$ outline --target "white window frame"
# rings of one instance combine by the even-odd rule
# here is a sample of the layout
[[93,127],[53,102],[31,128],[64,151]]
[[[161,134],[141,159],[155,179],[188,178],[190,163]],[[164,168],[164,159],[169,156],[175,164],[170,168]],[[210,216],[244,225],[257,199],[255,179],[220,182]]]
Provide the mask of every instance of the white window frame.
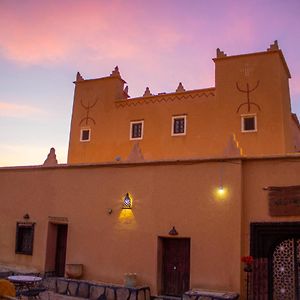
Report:
[[[130,126],[129,139],[132,140],[141,140],[143,139],[144,127],[144,120],[141,120],[137,121],[132,121],[130,122]],[[141,137],[132,137],[132,132],[133,134],[132,129],[134,124],[141,124]]]
[[[85,128],[81,128],[80,133],[80,142],[90,142],[91,138],[91,128],[89,128],[83,127]],[[83,130],[84,131],[89,131],[89,139],[86,140],[82,139]]]
[[[185,115],[175,115],[177,116],[172,116],[171,133],[172,136],[181,136],[186,135],[187,129],[187,116]],[[174,130],[174,123],[176,119],[181,119],[183,118],[184,120],[184,132],[182,133],[175,133]]]
[[[257,132],[257,115],[255,114],[242,114],[241,117],[241,132],[246,133]],[[245,130],[244,125],[244,119],[249,118],[251,117],[254,117],[254,121],[255,129],[253,130]]]

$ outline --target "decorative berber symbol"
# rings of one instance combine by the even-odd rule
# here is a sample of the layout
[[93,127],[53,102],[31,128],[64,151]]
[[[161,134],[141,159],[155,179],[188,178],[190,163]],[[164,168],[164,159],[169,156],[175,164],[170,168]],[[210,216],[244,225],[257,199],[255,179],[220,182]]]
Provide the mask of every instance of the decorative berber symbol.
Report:
[[82,119],[81,120],[79,124],[80,126],[85,120],[85,125],[88,125],[88,122],[91,121],[94,123],[95,126],[96,122],[92,117],[90,117],[89,113],[90,115],[90,110],[95,106],[98,100],[98,97],[91,105],[89,101],[87,105],[83,103],[82,98],[80,101],[81,105],[86,111],[86,116]]
[[236,112],[238,113],[241,108],[242,107],[246,105],[247,107],[247,112],[249,113],[251,109],[251,105],[254,106],[255,106],[260,110],[261,110],[260,106],[254,102],[251,102],[250,99],[250,93],[251,93],[258,88],[259,84],[259,81],[257,81],[256,85],[252,88],[249,87],[249,83],[246,84],[246,89],[241,89],[238,84],[238,82],[236,82],[236,86],[237,90],[243,93],[246,93],[247,95],[247,101],[240,104]]

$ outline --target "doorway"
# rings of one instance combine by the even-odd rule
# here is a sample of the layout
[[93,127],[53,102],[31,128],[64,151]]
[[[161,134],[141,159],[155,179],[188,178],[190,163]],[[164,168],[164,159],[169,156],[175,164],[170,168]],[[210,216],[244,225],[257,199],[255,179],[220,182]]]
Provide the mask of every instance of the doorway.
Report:
[[61,224],[49,223],[48,229],[47,246],[46,254],[45,271],[52,274],[56,276],[64,276],[65,270],[66,255],[67,245],[67,240],[68,224]]
[[252,299],[285,300],[293,300],[300,299],[300,273],[300,222],[282,222],[278,223],[251,223],[251,254],[254,258],[254,264],[251,287],[252,291]]
[[273,299],[283,299],[290,300],[299,299],[300,294],[299,291],[299,271],[300,241],[299,239],[291,238],[278,243],[275,248],[273,252],[272,258],[272,293]]
[[160,259],[158,260],[160,265],[160,280],[159,284],[162,295],[175,296],[181,296],[185,291],[189,290],[190,272],[190,238],[159,238],[159,253]]
[[68,225],[64,224],[55,225],[57,226],[57,236],[56,251],[55,268],[55,272],[56,276],[64,276],[65,270],[66,253],[67,241],[67,235]]

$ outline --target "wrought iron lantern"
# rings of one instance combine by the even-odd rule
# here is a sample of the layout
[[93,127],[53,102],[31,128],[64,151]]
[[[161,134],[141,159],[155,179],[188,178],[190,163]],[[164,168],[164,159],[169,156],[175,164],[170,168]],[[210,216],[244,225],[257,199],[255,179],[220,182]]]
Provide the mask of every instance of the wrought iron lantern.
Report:
[[130,193],[126,193],[125,198],[124,196],[123,202],[122,209],[132,209],[132,200],[129,194]]

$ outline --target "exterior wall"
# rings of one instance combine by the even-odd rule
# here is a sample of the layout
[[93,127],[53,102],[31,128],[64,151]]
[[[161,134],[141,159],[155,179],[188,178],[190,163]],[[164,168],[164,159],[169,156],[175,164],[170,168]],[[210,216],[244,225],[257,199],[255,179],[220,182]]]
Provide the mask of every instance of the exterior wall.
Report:
[[250,228],[250,222],[289,222],[300,221],[300,216],[287,216],[275,217],[269,215],[268,200],[268,191],[264,190],[263,187],[276,186],[287,186],[300,185],[300,181],[299,177],[300,171],[300,156],[262,160],[251,160],[244,162],[243,167],[243,210],[242,214],[243,222],[243,230],[242,245],[244,254],[249,256]]
[[[122,164],[79,167],[0,169],[0,187],[1,199],[6,199],[2,204],[1,212],[0,243],[0,257],[4,262],[33,266],[41,270],[50,266],[51,259],[45,257],[47,242],[53,235],[52,229],[48,232],[49,217],[63,217],[68,219],[67,263],[84,263],[84,278],[116,283],[122,283],[124,273],[136,272],[140,284],[151,285],[152,295],[156,293],[158,269],[157,265],[158,237],[166,237],[174,225],[179,233],[178,237],[191,237],[191,263],[190,286],[240,291],[240,264],[241,208],[241,162],[232,160],[223,162],[193,162],[126,165]],[[30,221],[36,221],[33,256],[16,255],[14,251],[16,222],[21,219],[26,212],[30,215]],[[122,210],[122,196],[129,191],[133,197],[133,210]],[[221,180],[227,194],[220,198],[215,192]],[[112,215],[108,213],[108,209],[113,209]]]
[[[185,159],[211,157],[218,157],[222,156],[231,135],[234,134],[245,156],[283,154],[295,151],[292,129],[288,80],[290,75],[280,49],[264,52],[234,56],[222,56],[214,59],[216,68],[216,87],[214,88],[174,93],[130,99],[124,99],[123,82],[120,77],[116,76],[93,80],[84,80],[76,81],[70,139],[68,163],[112,162],[119,158],[125,162],[134,146],[138,141],[144,160]],[[187,115],[187,134],[182,136],[171,136],[172,115]],[[241,117],[245,114],[257,114],[257,132],[241,132]],[[144,135],[142,140],[134,141],[129,140],[130,126],[130,121],[144,120]],[[86,127],[91,129],[91,142],[80,142],[80,129]],[[247,84],[249,91],[250,107],[246,106],[247,98]],[[88,104],[92,106],[87,113]],[[87,115],[92,119],[86,120]]]
[[[100,95],[94,110],[91,110],[90,116],[96,120],[96,124],[90,122],[91,142],[79,142],[80,129],[86,126],[79,126],[80,119],[84,114],[84,110],[81,106],[74,104],[68,163],[99,162],[115,161],[115,157],[121,157],[121,160],[126,161],[134,145],[137,141],[129,139],[130,133],[130,121],[144,120],[144,138],[138,142],[145,159],[149,160],[199,157],[199,154],[218,156],[226,145],[229,135],[226,137],[226,141],[220,139],[216,131],[214,132],[204,130],[210,121],[211,113],[217,111],[214,88],[187,92],[119,101],[113,98],[105,98]],[[171,136],[172,115],[187,115],[187,135],[181,136]],[[78,104],[79,99],[86,89],[95,91],[94,99],[100,89],[107,90],[107,86],[97,89],[98,81],[88,82],[80,82],[76,89],[74,103]]]
[[[259,155],[282,154],[293,151],[291,144],[292,142],[290,134],[290,104],[288,82],[288,72],[283,66],[283,61],[281,55],[281,51],[264,52],[215,59],[216,67],[216,87],[218,103],[220,110],[219,120],[224,132],[234,132],[241,148],[243,149],[243,153],[248,156],[255,155]],[[251,132],[245,133],[241,132],[241,114],[256,114],[257,118],[257,132]],[[247,100],[247,94],[238,90],[247,91],[247,85],[252,92],[249,93],[249,98],[252,103],[248,111]],[[245,102],[244,106],[238,107]]]
[[291,119],[292,129],[294,144],[294,150],[295,152],[299,152],[300,150],[300,125],[298,119],[296,115],[292,115],[292,121]]

